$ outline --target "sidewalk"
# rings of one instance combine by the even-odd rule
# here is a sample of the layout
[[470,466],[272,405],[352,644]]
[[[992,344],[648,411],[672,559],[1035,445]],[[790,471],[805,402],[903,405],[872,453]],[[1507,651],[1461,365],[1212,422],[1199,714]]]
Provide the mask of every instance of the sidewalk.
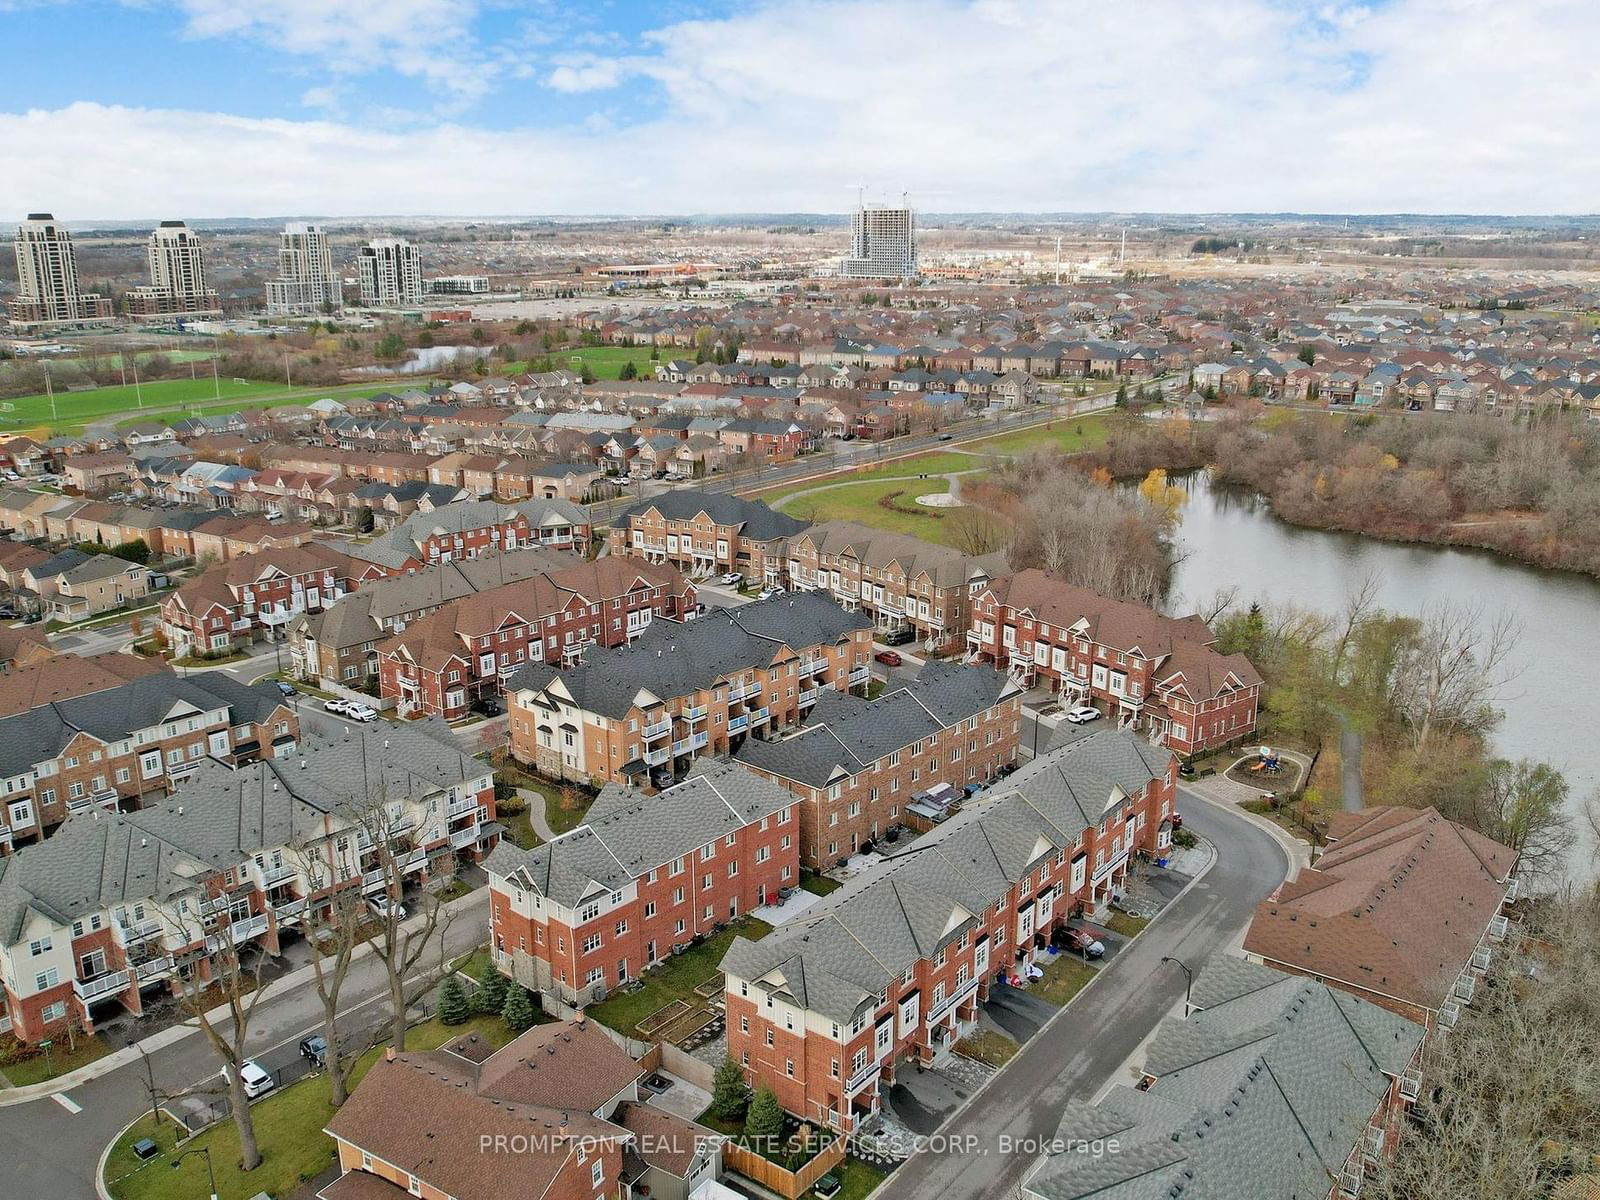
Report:
[[[142,1060],[143,1054],[151,1054],[200,1032],[197,1024],[190,1021],[174,1025],[71,1072],[43,1082],[0,1090],[0,1108],[15,1106],[65,1092]],[[252,1021],[253,1030],[287,1019],[273,1016],[273,1010],[281,1005],[301,1005],[307,1008],[306,1016],[286,1018],[303,1030],[321,1021],[321,1004],[316,992],[313,967],[307,965],[273,980]],[[436,931],[436,937],[447,935],[451,930],[473,930],[472,947],[483,941],[487,930],[488,888],[480,888],[443,906],[451,916],[450,927]],[[377,969],[374,947],[366,944],[358,952],[341,1001],[341,1008],[353,1007],[372,998],[376,991],[365,994],[349,986],[359,978],[358,968]],[[209,1010],[208,1019],[225,1024],[229,1013],[225,1005]],[[415,928],[423,924],[420,915],[406,924]],[[451,960],[459,955],[447,950],[444,957]],[[416,974],[426,974],[430,968],[424,968]]]

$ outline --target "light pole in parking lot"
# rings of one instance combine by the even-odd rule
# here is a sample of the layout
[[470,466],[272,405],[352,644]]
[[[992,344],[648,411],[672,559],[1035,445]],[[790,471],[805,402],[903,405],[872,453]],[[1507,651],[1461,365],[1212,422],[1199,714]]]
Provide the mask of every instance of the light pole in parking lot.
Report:
[[1176,957],[1168,956],[1162,956],[1161,964],[1172,964],[1182,969],[1186,977],[1185,1006],[1185,1017],[1189,1016],[1190,1002],[1192,993],[1193,973],[1190,967]]
[[170,1165],[172,1169],[176,1170],[185,1158],[198,1154],[205,1156],[210,1186],[210,1200],[218,1200],[218,1196],[210,1147],[207,1146],[185,1151],[175,1156]]

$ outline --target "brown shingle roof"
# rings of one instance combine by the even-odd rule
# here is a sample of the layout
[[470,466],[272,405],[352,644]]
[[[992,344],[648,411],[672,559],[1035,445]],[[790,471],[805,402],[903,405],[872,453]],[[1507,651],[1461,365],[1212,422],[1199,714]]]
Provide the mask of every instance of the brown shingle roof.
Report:
[[0,678],[0,717],[10,716],[52,702],[116,687],[135,679],[157,674],[172,674],[171,669],[159,659],[147,659],[132,654],[106,653],[88,657],[65,654],[50,658],[45,662],[21,665]]

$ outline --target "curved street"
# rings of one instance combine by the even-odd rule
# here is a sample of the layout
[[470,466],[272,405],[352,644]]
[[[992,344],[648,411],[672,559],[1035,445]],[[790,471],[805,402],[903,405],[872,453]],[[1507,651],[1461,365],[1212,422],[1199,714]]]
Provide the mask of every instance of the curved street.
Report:
[[1020,1143],[1040,1146],[1055,1136],[1060,1114],[1071,1098],[1091,1099],[1110,1082],[1156,1026],[1184,999],[1184,972],[1161,963],[1162,956],[1175,956],[1196,969],[1208,956],[1236,945],[1259,902],[1285,879],[1291,860],[1277,838],[1247,817],[1180,788],[1185,826],[1212,842],[1218,851],[1215,864],[1100,972],[1098,978],[1023,1048],[1007,1067],[941,1128],[933,1146],[914,1155],[874,1195],[874,1200],[906,1200],[937,1195],[943,1200],[986,1200],[1013,1195],[1023,1175],[1039,1157],[1038,1149],[1005,1150]]

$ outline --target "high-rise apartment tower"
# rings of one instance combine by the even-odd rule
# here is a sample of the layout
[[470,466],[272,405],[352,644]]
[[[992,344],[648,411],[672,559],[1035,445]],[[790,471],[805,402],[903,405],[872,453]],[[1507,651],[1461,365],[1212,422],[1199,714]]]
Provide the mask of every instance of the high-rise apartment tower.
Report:
[[49,213],[32,213],[19,225],[14,246],[18,277],[17,296],[8,304],[8,316],[13,327],[34,329],[104,321],[113,317],[110,298],[80,290],[74,250],[70,235]]
[[267,314],[272,315],[305,315],[342,309],[342,290],[340,278],[334,270],[330,245],[326,232],[317,224],[294,222],[286,225],[281,240],[279,278],[267,281]]
[[840,275],[858,278],[914,278],[918,273],[914,212],[910,207],[862,203],[852,214],[850,255],[841,262]]
[[404,238],[375,238],[361,248],[358,263],[362,306],[367,307],[392,308],[412,307],[420,304],[424,289],[420,273],[420,260],[417,248]]

